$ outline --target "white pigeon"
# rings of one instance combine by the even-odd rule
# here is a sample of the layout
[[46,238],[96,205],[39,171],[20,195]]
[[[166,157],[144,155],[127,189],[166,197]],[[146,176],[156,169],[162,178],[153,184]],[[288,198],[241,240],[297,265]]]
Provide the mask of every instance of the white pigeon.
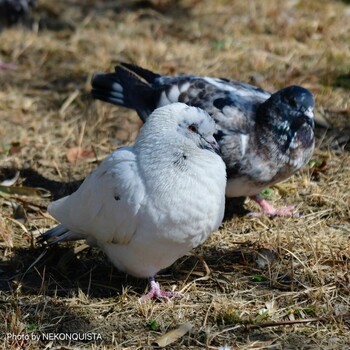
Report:
[[175,103],[157,109],[151,114],[142,128],[133,147],[124,147],[115,151],[103,161],[99,167],[89,175],[75,193],[51,203],[48,208],[49,213],[62,223],[43,234],[42,240],[48,240],[50,244],[68,240],[86,239],[89,244],[99,246],[118,269],[136,277],[148,278],[150,291],[143,299],[171,297],[179,293],[162,291],[154,278],[157,273],[171,264],[207,239],[212,232],[218,229],[224,216],[226,176],[225,165],[218,153],[218,146],[213,136],[216,127],[213,119],[203,110],[180,103]]

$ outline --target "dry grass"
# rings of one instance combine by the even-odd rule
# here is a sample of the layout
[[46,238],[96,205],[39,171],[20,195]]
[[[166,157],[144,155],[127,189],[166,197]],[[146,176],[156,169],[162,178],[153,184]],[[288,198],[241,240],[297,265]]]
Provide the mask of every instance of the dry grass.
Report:
[[[35,236],[55,224],[45,211],[50,199],[33,192],[31,196],[6,195],[0,192],[0,318],[0,349],[53,348],[63,344],[64,348],[125,349],[148,349],[160,335],[186,322],[192,322],[192,331],[171,345],[171,349],[215,349],[227,343],[233,349],[349,349],[350,227],[350,158],[348,145],[350,125],[349,87],[350,37],[350,7],[341,1],[206,1],[186,0],[175,2],[169,0],[147,1],[63,1],[39,0],[31,29],[17,27],[0,32],[0,60],[19,64],[14,72],[0,72],[0,158],[2,167],[11,167],[22,171],[16,185],[40,187],[50,191],[54,199],[74,190],[79,182],[114,147],[134,141],[140,122],[134,112],[92,101],[88,94],[90,77],[93,72],[111,70],[116,60],[126,60],[168,74],[186,72],[235,78],[254,83],[271,90],[295,83],[309,88],[316,94],[318,119],[326,120],[333,127],[329,130],[318,128],[318,146],[314,156],[315,162],[271,192],[272,201],[277,205],[296,203],[303,215],[300,219],[274,219],[234,216],[193,255],[181,259],[158,277],[163,287],[186,291],[185,297],[164,303],[152,302],[140,304],[137,299],[146,287],[145,281],[134,279],[116,271],[101,253],[91,248],[72,254],[72,245],[51,248],[35,266],[26,271],[44,249],[35,245]],[[37,334],[46,333],[100,333],[103,341],[15,341],[5,334]],[[76,146],[82,146],[90,155],[74,164],[67,161],[66,152]],[[294,322],[311,319],[307,324]],[[246,206],[252,209],[254,205],[248,201]]]

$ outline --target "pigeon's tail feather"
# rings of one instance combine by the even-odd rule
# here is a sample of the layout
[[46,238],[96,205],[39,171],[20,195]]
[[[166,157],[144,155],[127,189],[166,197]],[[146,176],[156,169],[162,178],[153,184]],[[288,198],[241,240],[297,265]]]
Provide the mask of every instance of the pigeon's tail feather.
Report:
[[[121,66],[132,72],[140,77],[146,81],[147,83],[152,84],[156,81],[155,80],[161,77],[162,76],[151,71],[140,67],[136,65],[123,62],[121,62],[120,65]],[[118,67],[117,65],[116,69],[116,71]]]
[[148,79],[152,80],[150,76],[152,72],[145,70],[145,74],[142,68],[127,64],[117,66],[114,73],[100,74],[96,74],[92,79],[92,96],[97,99],[136,110],[142,120],[145,121],[157,106],[160,99],[161,90],[151,86],[147,80]]
[[101,73],[98,73],[93,76],[92,81],[92,89],[91,93],[94,98],[113,104],[123,106],[131,109],[133,108],[123,92],[123,88],[120,81],[115,73],[109,73],[105,74]]
[[55,227],[49,230],[42,234],[38,241],[40,242],[38,243],[48,242],[49,245],[53,245],[59,242],[63,241],[67,241],[83,239],[85,238],[84,236],[77,233],[71,231],[63,225],[61,224],[60,224]]

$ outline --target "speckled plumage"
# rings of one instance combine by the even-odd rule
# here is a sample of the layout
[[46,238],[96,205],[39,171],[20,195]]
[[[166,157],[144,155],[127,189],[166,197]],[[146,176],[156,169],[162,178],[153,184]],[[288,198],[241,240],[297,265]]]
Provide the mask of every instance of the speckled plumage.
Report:
[[88,176],[76,192],[50,204],[48,210],[61,224],[45,233],[41,239],[49,240],[51,244],[66,240],[79,239],[86,239],[89,244],[98,246],[102,249],[117,268],[134,276],[150,278],[151,297],[172,296],[171,292],[162,292],[154,279],[155,274],[160,270],[169,266],[176,260],[206,240],[213,231],[217,230],[222,220],[224,212],[226,177],[225,164],[216,152],[218,148],[214,138],[215,124],[207,113],[197,108],[177,103],[158,109],[152,113],[140,131],[134,147],[126,147],[119,149],[106,158],[96,170]]
[[92,80],[92,94],[94,98],[136,110],[143,121],[147,119],[149,114],[157,107],[178,101],[205,109],[213,117],[217,125],[216,139],[220,145],[222,156],[226,164],[228,177],[226,192],[227,197],[252,196],[269,215],[293,215],[291,210],[276,210],[271,206],[266,210],[258,196],[261,190],[288,178],[302,167],[311,157],[314,146],[314,122],[313,118],[314,98],[310,91],[298,86],[291,86],[280,90],[272,94],[257,87],[234,80],[219,78],[200,77],[192,75],[162,76],[134,65],[123,63],[117,66],[114,73],[96,74]]

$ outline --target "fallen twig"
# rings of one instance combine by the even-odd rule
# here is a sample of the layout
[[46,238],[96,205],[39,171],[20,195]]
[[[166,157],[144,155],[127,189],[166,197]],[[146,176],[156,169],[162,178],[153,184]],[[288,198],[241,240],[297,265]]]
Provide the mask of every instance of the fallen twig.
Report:
[[247,330],[251,330],[255,329],[273,327],[284,326],[288,326],[290,325],[306,323],[315,322],[322,322],[339,319],[342,318],[346,318],[350,317],[350,313],[347,313],[347,314],[335,316],[322,317],[318,317],[303,319],[285,321],[275,322],[269,322],[257,324],[244,325]]

